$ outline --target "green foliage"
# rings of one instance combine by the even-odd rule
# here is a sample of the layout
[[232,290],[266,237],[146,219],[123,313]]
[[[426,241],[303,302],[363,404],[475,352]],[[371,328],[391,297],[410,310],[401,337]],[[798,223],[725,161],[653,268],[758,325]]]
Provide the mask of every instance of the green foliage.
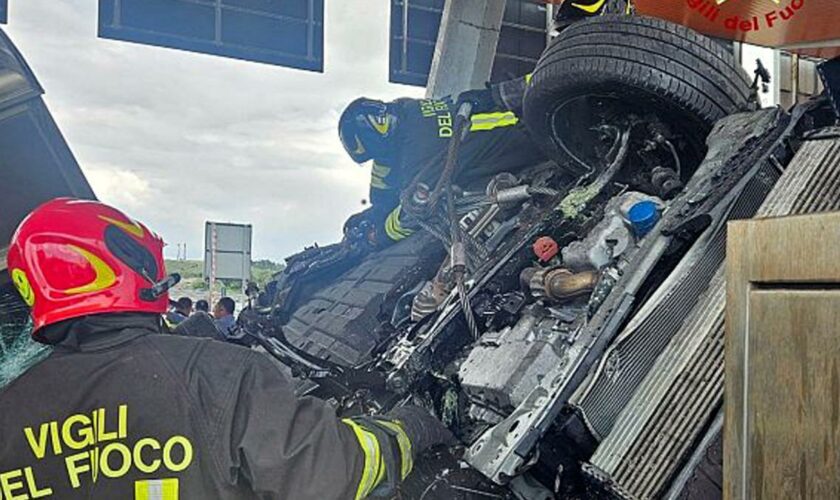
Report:
[[[203,278],[203,262],[196,260],[166,260],[167,273],[177,273],[181,275],[182,281],[185,285],[194,290],[206,290],[208,287]],[[266,259],[252,261],[251,278],[262,289],[269,280],[277,273],[284,269],[285,264],[271,261]],[[226,287],[235,289],[240,287],[241,283],[229,280],[221,280]]]
[[261,289],[264,289],[266,283],[270,281],[275,274],[281,272],[285,267],[285,263],[278,263],[264,259],[252,262],[252,270],[251,268],[252,281],[256,282]]
[[209,289],[209,285],[202,279],[198,280],[193,280],[189,282],[189,287],[193,290],[207,290]]
[[196,260],[166,260],[165,262],[167,273],[176,273],[180,274],[183,280],[188,280],[197,278],[201,280],[203,271],[203,262]]

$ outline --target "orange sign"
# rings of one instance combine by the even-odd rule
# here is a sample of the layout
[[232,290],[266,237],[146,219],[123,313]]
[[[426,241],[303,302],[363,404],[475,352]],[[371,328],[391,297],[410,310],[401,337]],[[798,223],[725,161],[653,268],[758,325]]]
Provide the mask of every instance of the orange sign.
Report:
[[712,36],[775,48],[781,48],[795,52],[825,58],[840,56],[840,0],[634,0],[638,14],[662,18],[675,22]]
[[[718,5],[722,4],[728,0],[716,0],[716,1]],[[777,3],[775,4],[780,4],[781,0],[768,0]]]

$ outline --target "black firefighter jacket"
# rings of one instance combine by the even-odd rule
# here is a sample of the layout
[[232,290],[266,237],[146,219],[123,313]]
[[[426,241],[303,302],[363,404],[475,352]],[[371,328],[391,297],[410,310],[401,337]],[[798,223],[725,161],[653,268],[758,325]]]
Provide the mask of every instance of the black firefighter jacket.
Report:
[[243,348],[205,339],[158,334],[155,318],[145,315],[90,316],[78,322],[47,359],[35,366],[0,393],[0,499],[63,499],[86,498],[111,500],[242,499],[312,499],[355,498],[365,465],[365,455],[353,430],[336,418],[335,412],[318,399],[296,398],[286,377],[263,355]]
[[[437,165],[430,171],[437,175],[444,164],[445,154],[454,131],[454,124],[457,111],[455,103],[449,99],[416,99],[402,98],[393,102],[393,110],[397,117],[396,131],[388,154],[373,159],[370,187],[371,210],[368,216],[377,227],[384,227],[388,238],[397,241],[411,232],[399,227],[399,214],[394,212],[399,206],[401,191],[408,186],[416,174],[430,164]],[[521,168],[546,160],[543,154],[530,138],[515,112],[499,109],[494,112],[475,114],[471,118],[471,131],[461,145],[459,152],[459,175],[457,181],[467,183],[475,179],[488,177],[503,171],[517,173]],[[432,187],[436,183],[437,177],[422,179]]]

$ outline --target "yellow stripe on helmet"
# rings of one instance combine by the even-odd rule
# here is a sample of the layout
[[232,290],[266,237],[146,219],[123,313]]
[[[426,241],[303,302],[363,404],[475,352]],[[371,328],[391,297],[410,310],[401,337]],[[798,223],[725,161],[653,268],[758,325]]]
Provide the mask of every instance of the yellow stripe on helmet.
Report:
[[572,3],[571,5],[589,14],[594,14],[598,12],[601,8],[605,4],[606,0],[599,0],[594,3],[590,5],[585,5],[576,3]]
[[113,218],[102,215],[100,215],[99,218],[104,221],[114,225],[138,238],[144,238],[144,231],[141,225],[135,221],[127,222],[120,221]]
[[12,282],[27,306],[33,307],[36,299],[34,291],[26,274],[22,269],[16,268],[11,271]]
[[88,284],[61,291],[68,295],[74,295],[103,290],[112,286],[116,281],[116,275],[113,269],[98,256],[82,248],[75,245],[67,245],[67,247],[80,255],[90,264],[94,271],[95,275],[94,279]]

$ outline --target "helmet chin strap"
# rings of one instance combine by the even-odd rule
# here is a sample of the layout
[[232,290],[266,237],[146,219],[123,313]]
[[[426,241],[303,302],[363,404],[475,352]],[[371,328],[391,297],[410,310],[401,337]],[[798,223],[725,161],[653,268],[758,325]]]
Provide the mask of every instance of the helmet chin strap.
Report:
[[144,271],[142,274],[144,278],[152,284],[151,288],[142,289],[140,292],[140,299],[149,302],[153,302],[166,293],[170,289],[180,282],[181,276],[177,273],[170,274],[163,280],[156,282]]

